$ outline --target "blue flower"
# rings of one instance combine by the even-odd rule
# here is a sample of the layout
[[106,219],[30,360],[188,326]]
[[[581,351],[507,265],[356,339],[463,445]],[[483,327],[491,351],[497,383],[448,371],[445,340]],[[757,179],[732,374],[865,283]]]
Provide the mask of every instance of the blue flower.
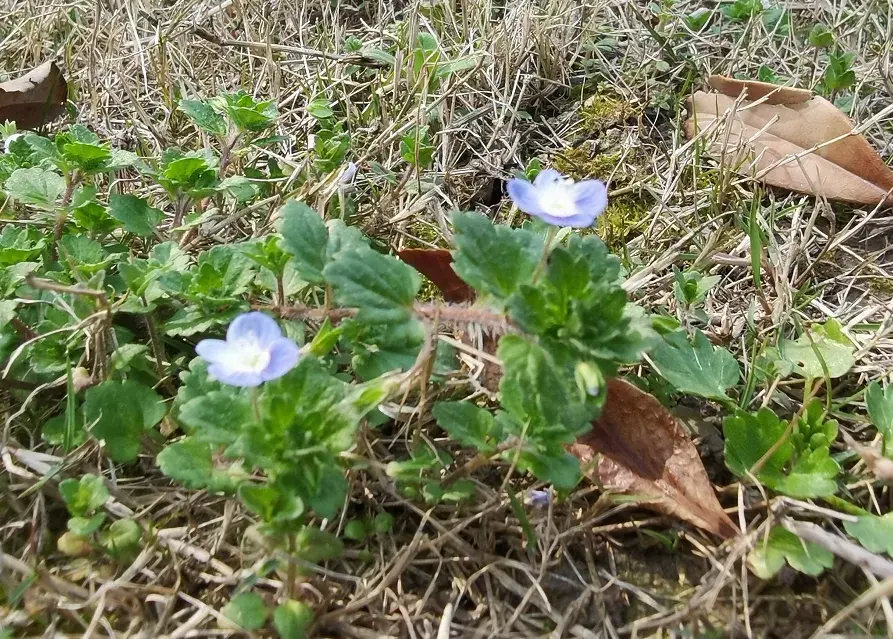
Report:
[[239,315],[230,325],[227,331],[226,340],[206,339],[199,342],[196,347],[197,354],[209,363],[208,371],[211,376],[223,383],[241,387],[255,387],[266,381],[274,380],[284,375],[296,366],[300,357],[300,348],[290,339],[285,337],[275,320],[259,311]]
[[507,186],[509,196],[521,211],[539,218],[552,225],[579,228],[589,227],[608,205],[607,189],[604,183],[598,180],[587,180],[575,182],[552,169],[545,169],[540,172],[532,183],[522,179],[511,179]]
[[548,506],[551,502],[552,494],[550,490],[541,490],[531,489],[528,493],[528,499],[530,504],[540,507]]

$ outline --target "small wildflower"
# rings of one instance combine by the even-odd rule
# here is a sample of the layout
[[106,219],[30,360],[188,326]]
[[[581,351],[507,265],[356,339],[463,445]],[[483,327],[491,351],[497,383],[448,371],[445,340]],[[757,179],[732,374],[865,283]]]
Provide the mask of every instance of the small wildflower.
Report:
[[300,357],[300,349],[292,340],[284,336],[282,330],[272,318],[260,312],[250,312],[238,316],[228,327],[226,340],[208,339],[202,340],[196,347],[196,353],[209,363],[208,371],[211,376],[223,383],[241,387],[255,387],[266,381],[271,381],[283,376],[296,366]]
[[531,505],[542,507],[548,506],[551,502],[552,494],[550,490],[539,490],[533,489],[528,492],[528,500]]
[[532,183],[522,179],[512,179],[507,186],[510,197],[520,210],[553,225],[583,228],[591,226],[595,220],[607,207],[607,189],[604,183],[598,180],[587,180],[576,182],[552,169],[545,169],[540,172]]
[[339,184],[350,184],[354,179],[358,171],[358,167],[356,163],[350,162],[345,168],[341,174],[339,178]]

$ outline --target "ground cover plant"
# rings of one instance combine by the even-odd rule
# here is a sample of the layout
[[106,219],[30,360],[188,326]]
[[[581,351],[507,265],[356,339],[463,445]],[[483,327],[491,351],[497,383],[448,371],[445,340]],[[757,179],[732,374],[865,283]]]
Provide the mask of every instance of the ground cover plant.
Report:
[[[874,0],[811,8],[784,2],[630,2],[522,1],[121,3],[11,3],[0,31],[0,117],[0,390],[3,406],[2,627],[3,636],[203,636],[214,634],[286,637],[769,636],[880,635],[891,631],[893,427],[888,163],[893,151],[890,12]],[[763,144],[764,154],[793,140],[803,177],[751,172],[724,151],[736,127],[711,90],[738,80],[767,82],[770,109],[753,94],[725,93],[745,113],[768,114],[748,135],[791,112],[817,94],[826,117],[852,122],[872,175],[800,137]],[[35,84],[13,80],[36,68]],[[806,90],[781,94],[771,84]]]

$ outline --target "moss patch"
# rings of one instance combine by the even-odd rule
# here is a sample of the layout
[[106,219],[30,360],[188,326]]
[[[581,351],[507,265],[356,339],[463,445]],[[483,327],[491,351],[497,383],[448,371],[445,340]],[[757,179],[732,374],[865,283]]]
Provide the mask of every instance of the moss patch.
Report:
[[633,194],[628,194],[612,199],[604,213],[598,218],[595,228],[598,234],[613,253],[623,255],[627,243],[643,231],[649,220],[650,205],[643,199]]
[[595,134],[623,124],[626,120],[635,115],[635,111],[631,105],[619,98],[599,93],[589,97],[581,108],[579,114],[581,122],[581,127],[586,133]]
[[565,149],[555,156],[553,163],[555,169],[577,180],[595,177],[605,178],[613,173],[621,157],[621,152],[592,154],[585,144],[576,147]]

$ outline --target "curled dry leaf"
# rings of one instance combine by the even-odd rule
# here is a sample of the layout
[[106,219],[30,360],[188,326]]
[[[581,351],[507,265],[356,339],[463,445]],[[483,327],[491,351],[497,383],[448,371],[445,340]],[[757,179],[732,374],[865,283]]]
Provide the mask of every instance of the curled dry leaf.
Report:
[[[615,491],[645,496],[647,500],[642,505],[689,522],[723,538],[737,536],[738,530],[722,509],[696,448],[674,417],[651,395],[620,379],[608,380],[607,400],[601,416],[593,425],[592,431],[579,439],[568,450],[580,459],[583,465],[598,458],[596,465],[591,472],[601,484]],[[450,266],[451,259],[448,251],[421,249],[401,252],[400,256],[440,287],[448,301],[461,302],[473,301],[473,291],[459,279]],[[500,369],[492,364],[486,364],[483,377],[485,386],[495,391],[498,387]],[[492,338],[483,345],[491,354],[496,352],[497,339]]]
[[15,122],[18,129],[36,129],[56,118],[64,112],[67,98],[67,84],[58,66],[53,61],[48,61],[21,77],[0,84],[0,123],[8,120]]
[[400,259],[408,263],[434,283],[441,291],[446,302],[457,303],[470,302],[474,297],[474,292],[464,281],[460,279],[451,266],[452,260],[451,253],[445,249],[405,249],[398,252]]
[[642,505],[679,518],[726,539],[736,536],[738,531],[719,503],[695,446],[673,416],[651,395],[620,379],[613,379],[608,382],[608,395],[601,417],[594,423],[592,431],[581,437],[568,449],[586,465],[588,461],[596,464],[592,471],[603,485],[613,490],[645,496],[646,500]]
[[716,135],[709,135],[708,153],[738,173],[755,177],[773,186],[841,201],[872,205],[882,203],[893,206],[893,173],[863,136],[852,134],[854,124],[829,101],[808,91],[752,81],[742,81],[713,75],[708,82],[716,93],[696,92],[691,98],[684,132],[690,138],[716,127]]
[[859,455],[869,471],[879,479],[885,481],[889,481],[893,480],[893,460],[886,457],[878,450],[873,447],[864,445],[859,443],[848,434],[843,431],[843,437],[847,445]]

